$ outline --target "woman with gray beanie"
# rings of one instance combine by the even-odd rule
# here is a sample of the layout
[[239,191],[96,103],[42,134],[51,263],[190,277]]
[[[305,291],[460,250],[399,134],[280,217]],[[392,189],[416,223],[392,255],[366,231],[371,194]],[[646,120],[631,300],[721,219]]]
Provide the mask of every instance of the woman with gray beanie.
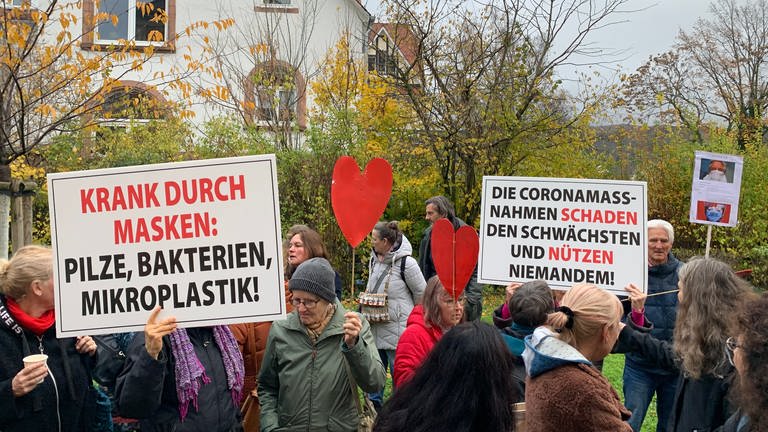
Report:
[[366,392],[374,392],[384,388],[385,372],[378,354],[368,322],[355,312],[347,312],[336,298],[334,290],[335,272],[325,258],[312,258],[299,265],[289,282],[294,309],[285,320],[274,322],[270,331],[259,379],[258,393],[261,404],[261,430],[265,432],[277,430],[319,430],[356,431],[358,423],[357,401],[353,397],[351,379]]

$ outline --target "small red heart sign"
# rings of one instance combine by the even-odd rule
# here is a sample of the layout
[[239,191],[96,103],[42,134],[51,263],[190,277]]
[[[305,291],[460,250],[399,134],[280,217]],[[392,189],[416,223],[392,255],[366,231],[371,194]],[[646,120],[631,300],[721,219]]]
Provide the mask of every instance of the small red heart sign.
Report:
[[349,156],[342,156],[335,164],[332,178],[331,193],[332,206],[339,227],[350,245],[354,248],[371,232],[375,224],[383,214],[391,195],[393,179],[391,166],[384,158],[374,158],[366,166],[362,174],[358,165],[354,158]]
[[478,259],[479,245],[479,239],[476,231],[470,226],[463,226],[454,232],[453,226],[448,219],[440,219],[433,224],[431,236],[431,245],[432,257],[437,274],[445,289],[455,299],[459,298],[474,271]]

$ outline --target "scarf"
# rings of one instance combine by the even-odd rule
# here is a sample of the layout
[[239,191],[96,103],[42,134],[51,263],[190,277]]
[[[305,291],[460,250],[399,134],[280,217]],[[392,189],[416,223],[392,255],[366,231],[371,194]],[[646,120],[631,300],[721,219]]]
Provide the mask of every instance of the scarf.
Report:
[[[179,402],[180,419],[183,422],[188,412],[190,401],[194,405],[195,411],[199,411],[197,398],[201,385],[210,383],[211,379],[205,374],[205,369],[195,353],[194,349],[186,329],[180,328],[170,334],[171,350],[175,360],[175,369],[176,389]],[[234,336],[227,326],[214,326],[213,330],[214,340],[221,353],[227,377],[227,383],[234,405],[238,407],[244,380],[244,370],[243,359]]]
[[327,310],[326,315],[322,321],[312,327],[306,327],[308,336],[314,345],[319,338],[322,332],[331,320],[336,310],[335,304],[332,303]]
[[15,300],[9,297],[6,298],[6,303],[8,310],[11,314],[22,327],[30,331],[37,336],[43,335],[55,322],[55,311],[52,309],[44,313],[38,318],[33,317],[24,312]]

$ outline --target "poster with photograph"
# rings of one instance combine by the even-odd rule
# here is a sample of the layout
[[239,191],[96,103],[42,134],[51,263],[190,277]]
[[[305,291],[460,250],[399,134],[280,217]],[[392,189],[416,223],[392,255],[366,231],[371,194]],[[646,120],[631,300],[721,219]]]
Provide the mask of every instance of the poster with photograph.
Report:
[[696,151],[692,183],[691,203],[689,218],[691,222],[695,223],[725,226],[735,226],[737,222],[738,208],[743,165],[743,158],[739,156]]

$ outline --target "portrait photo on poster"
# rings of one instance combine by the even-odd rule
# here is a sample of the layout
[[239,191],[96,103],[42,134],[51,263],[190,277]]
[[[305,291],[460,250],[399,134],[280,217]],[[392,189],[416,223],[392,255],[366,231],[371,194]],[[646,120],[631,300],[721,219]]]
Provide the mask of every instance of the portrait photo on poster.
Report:
[[731,206],[730,204],[707,201],[698,201],[697,208],[696,219],[705,222],[711,222],[726,223],[730,220]]
[[734,180],[735,162],[731,162],[717,159],[702,158],[699,170],[699,179],[706,181],[725,183],[728,183],[732,184]]

